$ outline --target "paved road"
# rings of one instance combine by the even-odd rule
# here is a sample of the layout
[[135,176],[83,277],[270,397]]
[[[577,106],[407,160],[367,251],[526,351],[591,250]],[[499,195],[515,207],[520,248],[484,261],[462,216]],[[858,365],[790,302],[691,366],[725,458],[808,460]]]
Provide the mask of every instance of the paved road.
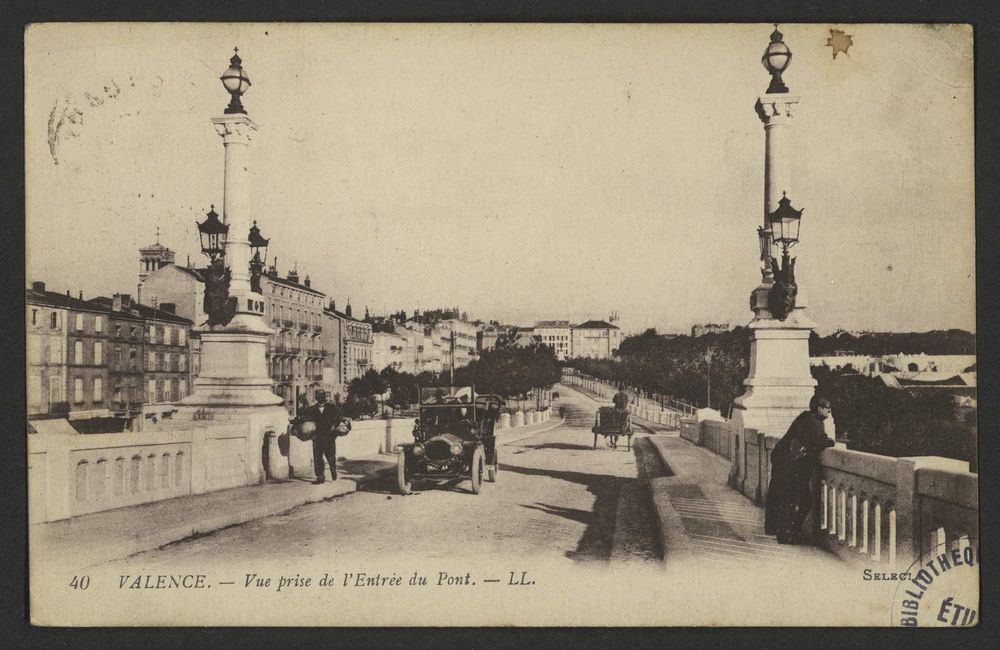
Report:
[[[595,451],[591,431],[596,402],[568,388],[560,388],[563,397],[555,404],[567,407],[566,425],[499,446],[501,470],[497,483],[485,483],[481,495],[473,495],[466,480],[450,489],[428,486],[405,498],[396,493],[394,473],[367,484],[359,492],[329,501],[297,508],[287,513],[229,528],[198,539],[187,540],[116,563],[121,569],[143,570],[162,565],[217,563],[223,558],[239,566],[266,558],[279,559],[290,564],[359,557],[449,559],[456,556],[533,558],[547,562],[639,565],[660,561],[661,553],[653,527],[649,501],[637,478],[637,458],[654,453],[640,437],[632,451],[607,448],[602,440]],[[639,465],[646,471],[649,459]]]

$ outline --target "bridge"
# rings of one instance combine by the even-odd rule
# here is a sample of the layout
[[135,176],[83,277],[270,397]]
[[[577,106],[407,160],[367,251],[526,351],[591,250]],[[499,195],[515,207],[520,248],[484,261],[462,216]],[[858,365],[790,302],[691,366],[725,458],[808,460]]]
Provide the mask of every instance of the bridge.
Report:
[[[978,550],[977,476],[945,459],[895,459],[833,447],[822,454],[820,498],[814,510],[820,535],[814,546],[783,546],[764,533],[762,504],[768,486],[768,454],[776,439],[699,411],[674,410],[635,395],[631,408],[638,433],[630,452],[593,443],[592,428],[597,407],[610,403],[613,387],[590,378],[566,376],[557,389],[565,420],[548,410],[510,415],[499,432],[500,479],[473,496],[464,482],[453,486],[420,485],[414,495],[400,498],[396,487],[394,445],[409,438],[413,420],[359,420],[338,451],[341,480],[314,487],[306,445],[275,446],[272,452],[293,468],[290,479],[261,481],[255,470],[273,464],[249,430],[223,418],[176,424],[173,430],[135,434],[29,436],[30,539],[37,580],[58,585],[83,572],[104,583],[138,573],[173,574],[186,567],[199,573],[209,566],[215,592],[229,588],[244,569],[262,573],[290,566],[300,573],[349,566],[370,572],[460,566],[492,581],[496,565],[526,570],[546,581],[547,589],[599,590],[601,598],[573,602],[571,623],[621,625],[673,621],[679,624],[746,623],[888,624],[892,582],[861,590],[864,570],[886,575],[905,569],[911,558],[944,548]],[[851,594],[829,610],[811,608],[819,584],[833,594]],[[522,621],[539,620],[531,599],[503,601]],[[621,610],[600,605],[618,589],[629,602],[640,599],[651,605]],[[131,599],[121,613],[156,612],[158,599]],[[50,598],[45,604],[69,616],[75,600]],[[704,593],[715,606],[684,608],[692,593]],[[254,618],[263,624],[292,624],[293,618],[269,618],[269,607]],[[226,622],[206,606],[204,622]],[[538,591],[540,599],[562,598],[559,591]],[[468,598],[490,598],[490,591],[471,591]],[[383,606],[386,622],[401,622]]]

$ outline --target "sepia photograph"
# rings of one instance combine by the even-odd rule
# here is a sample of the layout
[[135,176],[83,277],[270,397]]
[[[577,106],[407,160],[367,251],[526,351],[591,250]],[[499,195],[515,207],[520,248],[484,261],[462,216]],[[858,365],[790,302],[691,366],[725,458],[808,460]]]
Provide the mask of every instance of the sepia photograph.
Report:
[[980,538],[977,376],[973,28],[964,24],[42,23],[24,29],[25,308],[29,619],[34,626],[636,627],[701,626],[975,627],[980,624]]

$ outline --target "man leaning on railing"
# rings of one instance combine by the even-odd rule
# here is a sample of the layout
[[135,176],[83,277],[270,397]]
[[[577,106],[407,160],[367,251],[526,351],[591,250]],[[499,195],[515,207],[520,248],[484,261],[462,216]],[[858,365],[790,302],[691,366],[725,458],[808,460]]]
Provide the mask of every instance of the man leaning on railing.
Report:
[[777,541],[782,544],[802,544],[803,540],[802,527],[813,500],[810,488],[810,479],[818,466],[820,453],[835,443],[825,434],[824,421],[831,415],[831,405],[828,399],[814,395],[810,402],[810,409],[797,416],[782,439],[776,444],[771,455],[771,479],[767,495],[765,514],[765,533],[777,535]]

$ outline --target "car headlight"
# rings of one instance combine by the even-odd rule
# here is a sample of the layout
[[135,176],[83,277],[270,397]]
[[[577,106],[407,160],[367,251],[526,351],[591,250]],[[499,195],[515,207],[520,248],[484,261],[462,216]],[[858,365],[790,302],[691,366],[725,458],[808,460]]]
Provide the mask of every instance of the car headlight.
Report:
[[450,448],[452,455],[458,455],[461,453],[462,449],[462,445],[458,443],[453,443]]
[[424,453],[424,447],[421,445],[415,445],[413,448],[413,452],[414,456],[422,456]]

